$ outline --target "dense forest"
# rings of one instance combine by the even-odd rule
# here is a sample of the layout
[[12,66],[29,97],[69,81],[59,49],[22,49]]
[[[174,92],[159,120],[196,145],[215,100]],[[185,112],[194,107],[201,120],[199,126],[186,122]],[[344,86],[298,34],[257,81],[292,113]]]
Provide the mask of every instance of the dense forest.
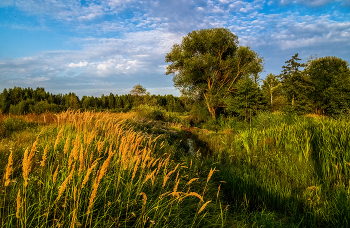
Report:
[[[216,113],[216,117],[236,117],[241,120],[248,120],[262,111],[274,112],[295,113],[300,115],[310,113],[332,116],[348,113],[350,106],[350,70],[347,62],[337,57],[311,58],[304,63],[299,62],[298,54],[295,54],[282,68],[282,73],[278,75],[270,74],[261,81],[257,75],[245,75],[235,82],[232,94],[223,100],[224,106],[219,107]],[[53,112],[60,112],[69,109],[77,109],[101,111],[106,110],[117,112],[126,112],[141,105],[156,106],[168,112],[187,112],[196,120],[200,122],[210,120],[210,114],[203,99],[199,97],[185,95],[178,97],[171,95],[151,95],[141,86],[137,84],[129,94],[121,95],[114,94],[104,95],[100,97],[86,96],[79,98],[75,93],[63,94],[52,94],[39,87],[35,89],[16,87],[4,90],[0,95],[0,113],[19,114]]]

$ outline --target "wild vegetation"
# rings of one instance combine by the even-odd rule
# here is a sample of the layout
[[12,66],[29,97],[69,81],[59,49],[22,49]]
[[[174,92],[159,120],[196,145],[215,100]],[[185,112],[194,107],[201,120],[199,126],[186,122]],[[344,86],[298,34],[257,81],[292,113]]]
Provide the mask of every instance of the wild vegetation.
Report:
[[349,140],[350,130],[346,117],[338,119],[264,113],[253,118],[251,122],[232,120],[223,120],[212,129],[192,127],[181,123],[181,117],[164,111],[161,115],[147,106],[134,112],[124,113],[66,111],[60,114],[51,114],[16,116],[2,116],[0,124],[1,134],[1,187],[0,216],[3,227],[81,227],[112,227],[116,226],[133,227],[298,227],[348,227],[350,219],[349,151],[350,147]]
[[53,95],[42,89],[21,88],[5,89],[0,95],[0,169],[1,181],[0,204],[0,219],[3,227],[238,227],[350,227],[350,141],[349,113],[350,101],[350,71],[347,62],[337,57],[312,58],[301,64],[297,54],[287,61],[280,75],[269,74],[260,84],[259,73],[263,69],[262,58],[249,48],[238,46],[237,37],[224,28],[194,31],[184,38],[181,44],[175,44],[165,58],[169,64],[166,74],[172,74],[175,85],[182,93],[182,97],[151,95],[139,83],[128,94],[78,98],[74,93]]
[[195,227],[224,226],[227,208],[219,199],[220,192],[210,179],[216,170],[215,166],[211,167],[202,165],[198,158],[194,157],[183,160],[175,160],[166,140],[161,140],[154,135],[134,131],[129,122],[135,118],[133,113],[125,114],[99,113],[86,112],[82,113],[69,111],[53,117],[51,124],[39,125],[34,121],[28,121],[23,117],[7,118],[1,123],[5,128],[5,132],[11,131],[11,122],[18,126],[17,132],[8,132],[1,144],[1,156],[2,190],[0,208],[2,227],[115,227],[121,226],[126,227],[177,227],[190,226]]

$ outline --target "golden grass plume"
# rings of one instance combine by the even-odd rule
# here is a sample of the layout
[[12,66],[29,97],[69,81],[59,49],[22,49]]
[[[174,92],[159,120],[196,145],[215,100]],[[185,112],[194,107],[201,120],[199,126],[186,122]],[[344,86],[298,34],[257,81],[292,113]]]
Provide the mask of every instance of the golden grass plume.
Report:
[[199,208],[198,214],[200,214],[211,201],[207,201],[205,204],[204,203],[200,209]]
[[13,155],[12,150],[11,152],[8,159],[8,163],[6,167],[5,180],[5,186],[8,186],[10,182],[10,177],[12,173],[13,169],[13,158],[12,153]]

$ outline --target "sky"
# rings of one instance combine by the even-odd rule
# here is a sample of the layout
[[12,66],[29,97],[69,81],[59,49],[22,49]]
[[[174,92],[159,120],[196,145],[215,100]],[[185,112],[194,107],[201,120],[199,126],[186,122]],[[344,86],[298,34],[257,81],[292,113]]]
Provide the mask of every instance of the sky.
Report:
[[170,52],[173,45],[181,43],[182,38],[194,30],[225,27],[238,36],[240,45],[249,47],[264,58],[264,71],[260,73],[261,80],[270,73],[279,74],[285,62],[297,53],[304,63],[311,56],[335,56],[350,62],[350,0],[143,0],[19,0],[0,0],[0,93],[4,88],[23,87],[44,87],[46,91],[56,94],[74,92],[81,98],[83,95],[94,96],[129,93],[134,85],[140,84],[152,94],[167,94],[180,95],[178,90],[174,88],[171,75],[165,75],[166,68],[165,55]]

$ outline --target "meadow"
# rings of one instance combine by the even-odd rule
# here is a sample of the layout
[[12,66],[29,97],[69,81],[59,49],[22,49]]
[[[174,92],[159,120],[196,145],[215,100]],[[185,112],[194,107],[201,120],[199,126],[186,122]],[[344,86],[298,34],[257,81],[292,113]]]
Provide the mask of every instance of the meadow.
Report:
[[0,211],[2,227],[348,227],[350,219],[350,163],[349,122],[346,116],[337,119],[317,116],[302,116],[274,113],[261,113],[248,122],[231,119],[219,119],[214,123],[204,123],[193,128],[186,117],[179,114],[144,106],[127,113],[65,111],[59,114],[24,115],[18,116],[1,115],[0,120],[0,170],[1,176]]

